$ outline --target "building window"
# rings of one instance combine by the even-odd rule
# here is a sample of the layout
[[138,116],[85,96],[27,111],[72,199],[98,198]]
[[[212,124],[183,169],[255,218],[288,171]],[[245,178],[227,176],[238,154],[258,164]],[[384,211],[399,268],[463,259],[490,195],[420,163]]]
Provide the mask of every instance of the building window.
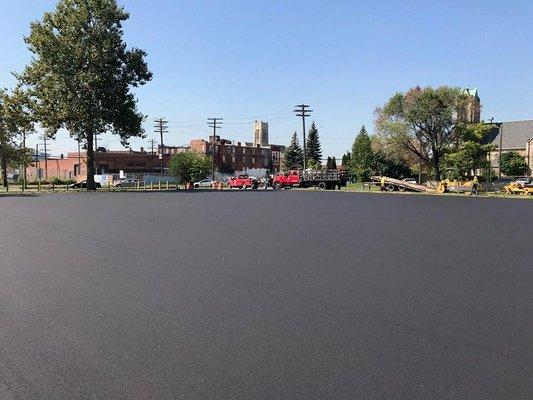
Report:
[[222,162],[225,163],[226,162],[226,158],[224,154],[222,157]]
[[232,156],[232,163],[235,163],[236,161],[235,156]]

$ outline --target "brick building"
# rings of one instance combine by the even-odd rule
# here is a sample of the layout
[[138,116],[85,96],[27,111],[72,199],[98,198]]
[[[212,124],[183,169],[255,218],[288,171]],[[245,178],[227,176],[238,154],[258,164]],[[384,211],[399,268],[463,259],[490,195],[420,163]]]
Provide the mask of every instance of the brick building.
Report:
[[[101,151],[95,152],[95,169],[97,174],[118,174],[121,170],[128,174],[160,173],[161,167],[161,161],[158,155],[149,153],[143,150],[139,151],[127,150],[129,151]],[[87,162],[86,151],[79,152],[70,152],[65,156],[53,157],[46,160],[41,159],[36,163],[28,165],[27,170],[28,180],[32,181],[37,179],[50,180],[56,177],[62,179],[73,179],[79,181],[84,180],[87,175]],[[168,165],[171,154],[163,154],[163,168],[165,169]]]
[[195,139],[190,141],[190,149],[200,153],[212,155],[214,149],[214,158],[215,170],[220,172],[243,171],[250,169],[267,169],[273,172],[279,172],[282,164],[282,156],[286,146],[276,145],[271,145],[263,146],[247,142],[240,142],[232,143],[231,141],[211,136],[208,141],[201,139]]

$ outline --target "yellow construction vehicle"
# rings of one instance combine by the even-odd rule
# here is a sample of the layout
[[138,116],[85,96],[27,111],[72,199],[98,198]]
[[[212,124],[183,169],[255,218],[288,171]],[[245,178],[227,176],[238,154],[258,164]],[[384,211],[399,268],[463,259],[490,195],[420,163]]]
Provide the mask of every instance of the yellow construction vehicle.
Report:
[[525,185],[519,182],[511,182],[511,183],[505,186],[504,189],[505,193],[510,194],[512,194],[533,195],[533,185]]
[[473,180],[465,180],[467,181],[459,180],[452,180],[447,179],[440,181],[435,191],[440,194],[448,192],[462,193],[467,192],[471,192],[473,183]]

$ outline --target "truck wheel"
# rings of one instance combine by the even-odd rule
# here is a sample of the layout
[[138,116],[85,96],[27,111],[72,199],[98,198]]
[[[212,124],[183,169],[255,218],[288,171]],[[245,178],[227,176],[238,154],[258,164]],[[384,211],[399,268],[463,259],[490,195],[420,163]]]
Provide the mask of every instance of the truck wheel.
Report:
[[401,192],[405,192],[406,190],[406,188],[404,187],[400,187],[397,189]]
[[247,188],[246,184],[243,184],[242,187],[243,190],[247,189]]
[[386,191],[392,192],[396,190],[394,189],[396,189],[394,185],[390,184],[388,185],[387,185],[386,189],[388,190]]
[[275,190],[281,190],[282,188],[282,184],[279,182],[275,182],[273,186]]
[[324,190],[327,189],[327,185],[326,182],[320,182],[317,186],[320,190]]

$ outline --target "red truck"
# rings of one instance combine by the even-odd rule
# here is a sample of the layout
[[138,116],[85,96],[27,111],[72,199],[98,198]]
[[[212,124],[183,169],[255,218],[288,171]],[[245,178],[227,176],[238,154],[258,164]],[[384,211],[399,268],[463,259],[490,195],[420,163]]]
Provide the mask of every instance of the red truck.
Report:
[[248,175],[243,174],[241,175],[235,176],[229,179],[228,179],[227,183],[230,188],[239,188],[244,189],[256,187],[256,183],[254,179],[248,176]]
[[279,190],[285,187],[318,187],[319,189],[328,190],[339,188],[346,185],[347,180],[345,175],[342,171],[334,170],[319,171],[317,170],[308,170],[302,171],[296,170],[293,170],[278,174],[273,178],[272,185],[274,189]]

